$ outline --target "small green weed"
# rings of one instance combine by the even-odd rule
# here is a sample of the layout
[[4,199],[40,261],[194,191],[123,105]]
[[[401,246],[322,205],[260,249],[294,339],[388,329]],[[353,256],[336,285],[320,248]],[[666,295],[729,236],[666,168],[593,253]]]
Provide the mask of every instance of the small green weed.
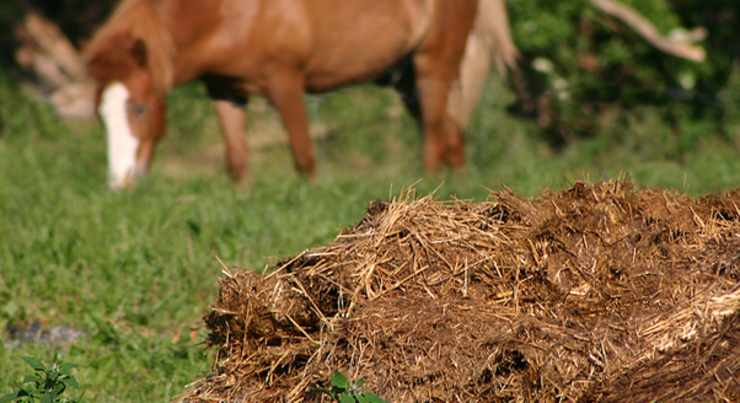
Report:
[[367,391],[361,386],[365,383],[363,378],[355,381],[350,382],[348,378],[338,370],[335,370],[331,378],[331,383],[332,389],[315,388],[314,390],[328,394],[334,401],[342,403],[389,403],[384,400],[375,394]]
[[81,400],[71,400],[61,396],[69,386],[79,390],[79,386],[74,376],[72,375],[71,370],[79,366],[75,364],[61,364],[56,357],[53,364],[49,368],[36,358],[28,357],[22,357],[34,370],[36,374],[26,376],[23,381],[23,385],[16,392],[0,397],[0,403],[10,402],[15,400],[26,403],[53,403],[70,402],[74,403],[81,402]]

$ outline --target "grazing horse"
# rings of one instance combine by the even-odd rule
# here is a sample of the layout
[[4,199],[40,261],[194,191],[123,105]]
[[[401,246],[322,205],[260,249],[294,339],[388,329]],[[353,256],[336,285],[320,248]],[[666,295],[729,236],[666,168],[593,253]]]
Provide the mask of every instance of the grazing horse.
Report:
[[[197,79],[203,80],[215,106],[225,140],[228,166],[234,181],[243,177],[248,169],[244,108],[250,94],[262,95],[276,108],[289,135],[294,161],[299,171],[310,176],[316,172],[314,149],[308,134],[307,113],[302,99],[304,92],[319,93],[347,85],[373,80],[393,86],[400,92],[409,111],[419,120],[424,136],[422,155],[426,170],[433,171],[445,164],[457,168],[465,162],[462,125],[475,104],[482,84],[479,77],[470,77],[470,95],[466,95],[465,64],[488,70],[490,57],[512,66],[517,52],[511,41],[502,0],[123,0],[106,24],[99,29],[84,50],[88,66],[98,85],[96,107],[106,127],[110,184],[117,188],[146,173],[156,141],[165,132],[166,93],[174,86]],[[475,43],[491,50],[483,56],[473,53]]]

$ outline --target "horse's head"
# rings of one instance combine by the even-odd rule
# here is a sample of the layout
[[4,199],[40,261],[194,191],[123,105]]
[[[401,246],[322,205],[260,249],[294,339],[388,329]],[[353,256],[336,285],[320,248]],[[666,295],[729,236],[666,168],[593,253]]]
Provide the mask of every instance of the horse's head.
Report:
[[98,49],[88,57],[89,68],[98,85],[97,94],[97,109],[101,118],[105,125],[108,150],[109,176],[110,185],[115,188],[122,187],[145,175],[151,158],[154,144],[164,131],[166,106],[164,92],[153,75],[145,44],[142,41],[123,36],[109,42],[108,46]]

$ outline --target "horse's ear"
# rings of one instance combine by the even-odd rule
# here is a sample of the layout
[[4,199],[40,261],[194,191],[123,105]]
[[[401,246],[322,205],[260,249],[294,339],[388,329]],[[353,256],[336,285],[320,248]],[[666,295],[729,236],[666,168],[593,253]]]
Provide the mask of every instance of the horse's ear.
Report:
[[139,39],[135,39],[131,48],[131,54],[135,62],[142,68],[146,68],[147,64],[147,51],[146,46],[143,41]]

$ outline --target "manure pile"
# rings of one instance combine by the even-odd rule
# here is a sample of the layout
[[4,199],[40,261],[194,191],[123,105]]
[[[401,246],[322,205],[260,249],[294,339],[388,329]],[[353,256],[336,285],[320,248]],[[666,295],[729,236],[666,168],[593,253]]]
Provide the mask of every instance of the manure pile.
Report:
[[431,402],[740,402],[740,190],[695,199],[675,193],[634,189],[630,182],[612,181],[592,184],[579,182],[560,193],[546,192],[536,199],[524,199],[508,191],[493,192],[489,201],[474,204],[458,201],[444,203],[411,194],[391,202],[377,201],[370,203],[364,218],[329,244],[280,262],[269,275],[261,276],[249,271],[224,271],[219,296],[205,322],[211,333],[207,344],[215,350],[213,373],[180,398],[185,402],[328,402],[328,397],[311,391],[313,386],[328,387],[332,372],[338,369],[353,379],[364,378],[366,388],[392,403]]

